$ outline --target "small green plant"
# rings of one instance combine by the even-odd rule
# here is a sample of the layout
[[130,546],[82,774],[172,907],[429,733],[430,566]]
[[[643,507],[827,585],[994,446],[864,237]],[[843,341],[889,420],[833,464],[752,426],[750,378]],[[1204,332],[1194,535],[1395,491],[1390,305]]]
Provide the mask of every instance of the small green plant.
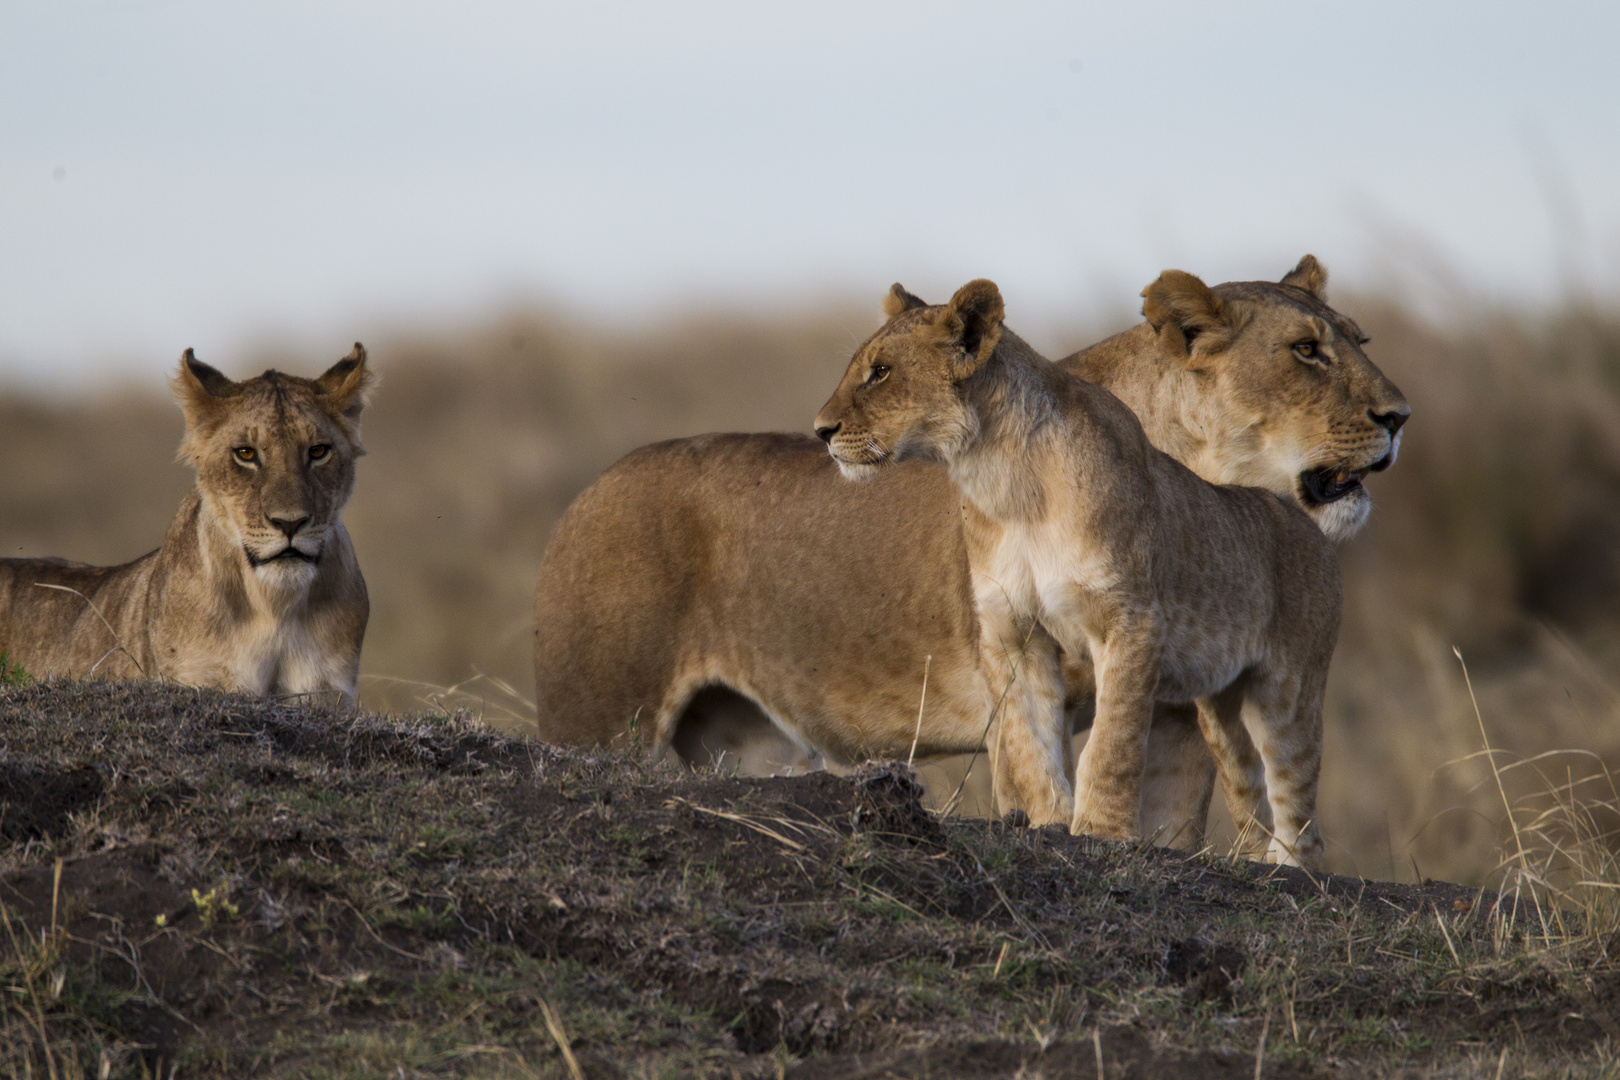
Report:
[[11,660],[6,652],[0,650],[0,688],[19,687],[27,684],[33,681],[32,676],[20,665]]
[[195,888],[191,891],[192,898],[204,927],[210,926],[216,921],[236,919],[240,914],[239,908],[228,898],[228,884],[222,883],[204,894]]

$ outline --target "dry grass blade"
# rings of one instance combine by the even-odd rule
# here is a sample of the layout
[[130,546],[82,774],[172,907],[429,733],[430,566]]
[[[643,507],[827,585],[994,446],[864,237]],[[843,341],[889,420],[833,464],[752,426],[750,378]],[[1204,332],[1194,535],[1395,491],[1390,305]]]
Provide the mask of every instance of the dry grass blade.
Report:
[[1458,648],[1453,647],[1453,652],[1461,666],[1487,759],[1491,767],[1505,811],[1514,834],[1517,858],[1522,864],[1524,857],[1524,847],[1522,838],[1501,778],[1501,772],[1497,767],[1478,703],[1466,662]]
[[1460,970],[1463,964],[1444,920],[1436,906],[1434,910],[1435,919],[1456,967]]
[[[366,674],[359,677],[362,688],[371,687],[389,701],[389,708],[423,706],[432,711],[452,715],[459,711],[469,713],[498,730],[515,735],[532,733],[536,708],[535,703],[520,693],[508,681],[478,671],[470,678],[448,685],[386,675]],[[401,700],[400,695],[387,693],[391,689],[403,692],[406,698]]]
[[[0,921],[4,926],[16,959],[17,969],[24,981],[24,986],[12,990],[21,992],[27,1007],[19,1007],[34,1028],[51,1080],[58,1080],[60,1076],[46,1023],[37,981],[54,961],[56,951],[60,949],[60,940],[54,931],[49,935],[43,935],[39,944],[33,944],[25,932],[21,939],[4,904],[0,904]],[[28,945],[24,947],[23,940],[28,940]]]
[[929,674],[932,656],[930,654],[925,657],[925,669],[917,719],[914,736],[907,759],[908,766],[913,765],[920,735],[926,701]]
[[144,668],[140,663],[123,645],[115,629],[96,604],[78,590],[70,587],[56,584],[35,582],[32,586],[66,592],[80,597],[99,618],[115,642],[114,647],[101,657],[91,669],[90,674],[109,656],[116,652],[123,652],[143,675],[148,676]]
[[[799,853],[810,854],[810,849],[805,845],[785,836],[758,820],[742,815],[726,811],[710,809],[680,798],[670,800],[670,805],[683,805],[694,811],[737,823],[768,837]],[[781,825],[799,828],[799,824],[782,818],[769,819]]]
[[1264,1059],[1266,1045],[1269,1034],[1269,1027],[1272,1016],[1271,1009],[1267,1009],[1256,1050],[1254,1074],[1254,1080],[1262,1080]]
[[539,1004],[546,1027],[559,1049],[573,1080],[584,1080],[584,1073],[571,1048],[570,1041],[563,1029],[560,1020],[550,1003],[542,997]]
[[[978,740],[978,746],[971,755],[968,766],[951,797],[946,801],[941,812],[941,817],[948,817],[957,805],[982,751],[984,742],[1018,676],[1018,671],[1036,626],[1032,624],[1019,648],[1008,679],[990,714]],[[996,777],[992,772],[991,793],[991,806],[995,806]]]

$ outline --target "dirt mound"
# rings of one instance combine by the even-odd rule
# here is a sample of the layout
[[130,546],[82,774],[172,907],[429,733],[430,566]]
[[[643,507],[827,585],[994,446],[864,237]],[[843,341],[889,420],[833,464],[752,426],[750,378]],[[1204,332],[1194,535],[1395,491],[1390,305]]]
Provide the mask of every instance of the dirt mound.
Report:
[[70,815],[94,804],[105,788],[101,775],[91,767],[57,769],[30,763],[11,764],[0,760],[0,838],[12,842],[43,838],[51,834],[59,835],[68,827]]
[[61,683],[0,692],[0,903],[11,926],[0,977],[0,1071],[46,1075],[51,1064],[111,1075],[463,1075],[570,1075],[564,1046],[586,1076],[1092,1076],[1100,1047],[1106,1076],[1253,1076],[1258,1053],[1268,1077],[1413,1067],[1462,1075],[1505,1052],[1577,1062],[1609,1032],[1616,984],[1601,964],[1580,973],[1529,942],[1539,922],[1512,921],[1489,895],[1455,886],[1378,884],[936,815],[924,810],[915,778],[903,764],[871,765],[853,776],[752,780],[655,768],[615,754],[570,752],[494,735],[463,717],[384,718],[346,710],[165,687]]

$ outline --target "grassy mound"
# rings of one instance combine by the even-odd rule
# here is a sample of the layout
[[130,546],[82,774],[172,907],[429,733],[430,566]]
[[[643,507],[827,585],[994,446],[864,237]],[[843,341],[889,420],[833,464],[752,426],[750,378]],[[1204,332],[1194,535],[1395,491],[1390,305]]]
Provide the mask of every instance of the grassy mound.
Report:
[[972,821],[940,820],[923,811],[904,766],[872,766],[856,777],[747,780],[646,767],[621,755],[571,752],[498,736],[460,717],[405,720],[177,688],[87,683],[0,688],[0,1073],[40,1076],[797,1076],[1256,1076],[1381,1075],[1412,1067],[1438,1075],[1603,1075],[1620,984],[1598,941],[1549,933],[1538,912],[1461,886],[1370,883]]

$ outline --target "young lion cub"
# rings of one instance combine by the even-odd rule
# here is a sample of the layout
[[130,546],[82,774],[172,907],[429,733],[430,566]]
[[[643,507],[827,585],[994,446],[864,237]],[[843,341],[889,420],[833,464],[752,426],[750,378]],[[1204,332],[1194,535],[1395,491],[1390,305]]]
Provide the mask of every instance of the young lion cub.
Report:
[[[946,306],[930,306],[895,285],[885,305],[890,321],[861,347],[814,425],[847,478],[862,479],[893,463],[913,458],[940,461],[960,488],[980,630],[980,660],[994,689],[1008,688],[987,736],[1002,808],[1022,807],[1036,824],[1067,820],[1073,831],[1124,839],[1136,835],[1144,755],[1153,701],[1197,701],[1200,722],[1239,826],[1254,822],[1271,834],[1269,858],[1318,868],[1324,853],[1315,817],[1324,683],[1339,624],[1341,600],[1334,546],[1298,507],[1262,489],[1212,486],[1149,443],[1135,415],[1110,393],[1064,372],[1003,327],[1003,299],[994,283],[979,279],[961,288]],[[1093,658],[1097,687],[1096,719],[1072,788],[1065,774],[1063,696],[1057,647]]]
[[254,693],[338,692],[353,698],[369,606],[366,587],[340,513],[354,489],[356,458],[362,454],[358,422],[372,381],[364,350],[357,342],[352,353],[313,381],[272,371],[238,383],[185,352],[172,385],[187,420],[180,456],[196,468],[197,482],[180,507],[160,548],[121,567],[96,567],[54,559],[0,559],[0,650],[35,676],[147,678]]

